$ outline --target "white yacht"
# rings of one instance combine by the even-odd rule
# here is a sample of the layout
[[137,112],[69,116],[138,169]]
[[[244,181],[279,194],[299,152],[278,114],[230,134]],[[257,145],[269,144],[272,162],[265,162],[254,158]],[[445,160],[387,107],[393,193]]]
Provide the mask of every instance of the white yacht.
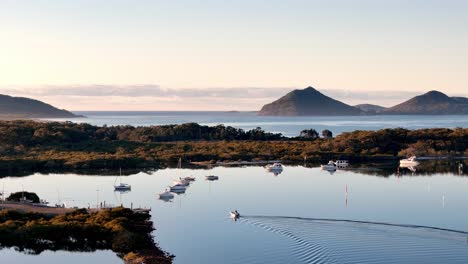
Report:
[[417,162],[417,158],[416,156],[413,156],[409,157],[410,158],[400,160],[400,166],[405,167],[411,166],[415,166],[419,164],[418,160]]
[[346,160],[337,160],[335,163],[335,164],[337,167],[338,168],[344,168],[348,166],[349,164],[350,163]]
[[321,165],[321,169],[323,170],[332,171],[336,171],[337,167],[334,161],[330,160],[328,164],[324,165]]
[[[121,170],[120,168],[120,173],[118,177],[117,176],[114,182],[114,189],[117,191],[130,191],[131,189],[131,185],[124,183],[121,182]],[[118,178],[119,180],[120,178],[120,183],[117,185],[116,183]]]
[[283,167],[281,163],[276,162],[276,163],[266,165],[265,168],[269,171],[282,171],[283,169]]

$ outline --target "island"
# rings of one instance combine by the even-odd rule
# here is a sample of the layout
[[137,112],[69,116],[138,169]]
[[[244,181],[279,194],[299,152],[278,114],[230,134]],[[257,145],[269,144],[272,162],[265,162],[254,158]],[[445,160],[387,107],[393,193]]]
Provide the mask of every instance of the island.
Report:
[[368,115],[468,115],[468,98],[462,97],[450,97],[443,93],[438,91],[430,91],[426,93],[412,98],[404,102],[388,108],[369,103],[351,106],[327,96],[312,87],[308,87],[304,89],[294,90],[275,101],[264,105],[257,114],[264,116],[345,116]]
[[60,109],[46,103],[36,100],[28,98],[22,97],[14,97],[0,94],[0,119],[20,119],[43,118],[69,118],[82,117],[82,116],[74,114],[66,110]]

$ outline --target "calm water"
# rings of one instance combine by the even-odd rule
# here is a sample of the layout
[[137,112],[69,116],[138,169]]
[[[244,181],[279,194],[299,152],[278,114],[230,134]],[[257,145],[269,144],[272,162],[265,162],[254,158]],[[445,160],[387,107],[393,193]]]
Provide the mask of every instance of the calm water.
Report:
[[[78,114],[88,117],[84,118],[69,119],[74,122],[84,122],[96,125],[126,125],[143,126],[169,124],[177,124],[193,122],[212,126],[222,124],[248,130],[260,126],[265,130],[271,132],[280,132],[287,136],[297,136],[301,130],[306,129],[313,128],[320,132],[324,129],[328,129],[336,134],[349,131],[358,130],[375,130],[385,128],[403,127],[411,129],[437,127],[451,128],[458,127],[468,127],[468,120],[467,116],[384,116],[308,117],[284,117],[258,116],[252,112],[75,112]],[[63,121],[65,119],[54,119]]]
[[[114,176],[95,176],[70,174],[32,175],[25,177],[8,177],[1,179],[7,192],[20,191],[23,187],[54,203],[59,199],[71,205],[82,206],[94,205],[98,202],[139,206],[152,208],[152,217],[157,229],[154,233],[161,247],[176,256],[175,263],[388,263],[465,263],[468,258],[467,234],[418,227],[392,226],[375,223],[336,221],[330,220],[343,219],[409,225],[420,225],[468,231],[468,177],[455,174],[456,168],[448,167],[442,172],[434,174],[424,162],[414,175],[407,169],[401,169],[402,176],[395,175],[369,171],[341,171],[331,174],[315,167],[285,166],[284,172],[276,176],[260,167],[217,167],[209,170],[167,169],[121,177],[123,181],[132,185],[132,192],[122,194],[113,192]],[[37,257],[3,249],[0,253],[0,263],[26,263],[31,260],[37,263],[76,263],[118,263],[117,257],[109,251],[90,253],[45,252]],[[156,194],[163,191],[175,178],[192,175],[197,178],[184,194],[176,196],[170,203],[158,200]],[[245,216],[238,221],[229,220],[228,210],[236,209]],[[204,176],[210,174],[220,175],[218,181],[205,181]],[[392,171],[396,171],[396,166],[390,166]],[[371,164],[368,169],[376,169]]]

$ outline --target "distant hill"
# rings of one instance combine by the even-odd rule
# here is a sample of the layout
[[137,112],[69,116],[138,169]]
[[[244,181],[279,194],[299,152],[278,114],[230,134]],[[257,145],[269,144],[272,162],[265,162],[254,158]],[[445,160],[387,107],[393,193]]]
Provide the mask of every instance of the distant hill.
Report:
[[431,91],[421,95],[417,96],[410,99],[404,102],[389,108],[381,112],[383,114],[405,114],[428,115],[437,115],[460,114],[468,114],[468,98],[460,97],[450,97],[443,93],[438,91]]
[[379,113],[388,108],[380,106],[379,105],[369,104],[360,104],[358,105],[353,106],[357,108],[358,108],[365,112],[370,114],[375,113]]
[[274,102],[264,105],[262,108],[257,114],[267,116],[327,116],[350,115],[359,115],[364,113],[359,109],[336,100],[324,95],[312,87],[308,87],[302,90],[294,90]]
[[78,117],[78,116],[68,111],[59,109],[40,101],[28,98],[20,97],[14,97],[0,94],[0,118],[3,119],[30,118],[67,118]]

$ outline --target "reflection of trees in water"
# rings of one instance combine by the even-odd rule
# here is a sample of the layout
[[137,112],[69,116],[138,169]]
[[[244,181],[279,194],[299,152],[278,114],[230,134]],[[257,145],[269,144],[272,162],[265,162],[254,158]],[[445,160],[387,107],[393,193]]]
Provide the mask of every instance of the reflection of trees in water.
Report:
[[148,257],[162,258],[162,263],[170,263],[171,258],[158,248],[154,242],[150,232],[154,230],[149,214],[136,213],[129,209],[123,208],[113,208],[89,214],[86,209],[80,209],[68,214],[53,216],[34,213],[21,213],[10,210],[0,210],[0,248],[12,248],[30,254],[39,254],[46,250],[56,251],[61,250],[69,251],[90,252],[98,250],[111,249],[121,257],[131,252],[137,253],[145,251]]

